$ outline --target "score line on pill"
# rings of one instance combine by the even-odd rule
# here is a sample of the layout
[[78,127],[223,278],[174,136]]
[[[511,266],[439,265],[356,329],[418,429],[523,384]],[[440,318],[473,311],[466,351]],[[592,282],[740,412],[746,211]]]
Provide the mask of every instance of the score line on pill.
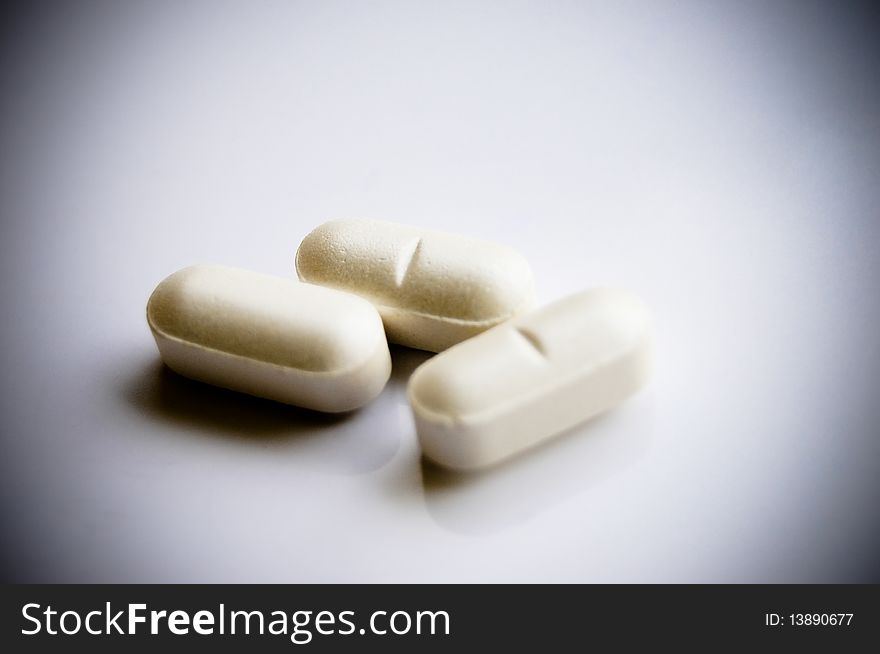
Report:
[[469,339],[428,360],[414,372],[407,387],[414,416],[418,436],[424,455],[440,464],[453,469],[474,470],[498,463],[616,406],[644,386],[649,377],[653,358],[652,320],[643,303],[627,291],[596,289],[570,296]]
[[301,280],[356,294],[372,302],[381,313],[389,341],[414,348],[438,352],[531,309],[534,303],[534,281],[530,266],[522,256],[512,249],[496,243],[378,220],[344,219],[326,222],[305,236],[296,254],[296,270]]

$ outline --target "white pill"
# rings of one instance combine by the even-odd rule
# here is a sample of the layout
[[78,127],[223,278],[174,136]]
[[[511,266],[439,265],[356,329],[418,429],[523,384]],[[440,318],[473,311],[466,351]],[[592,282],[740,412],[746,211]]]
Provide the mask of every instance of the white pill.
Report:
[[530,309],[534,301],[534,284],[530,267],[523,257],[510,248],[490,242],[382,221],[351,219],[331,221],[320,226],[305,237],[296,254],[296,269],[301,280],[358,294],[372,302],[381,313],[389,341],[415,348],[437,352],[486,330]]
[[477,469],[497,463],[617,405],[644,385],[649,375],[652,361],[652,321],[643,303],[627,292],[598,288],[571,296],[467,340],[423,363],[410,378],[408,392],[423,453],[441,465],[456,469]]
[[147,307],[147,318],[163,360],[170,368],[187,377],[261,397],[326,412],[342,412],[362,406],[379,394],[391,374],[390,356],[380,317],[371,304],[356,296],[300,282],[222,266],[200,265],[182,269],[162,281],[151,295]]

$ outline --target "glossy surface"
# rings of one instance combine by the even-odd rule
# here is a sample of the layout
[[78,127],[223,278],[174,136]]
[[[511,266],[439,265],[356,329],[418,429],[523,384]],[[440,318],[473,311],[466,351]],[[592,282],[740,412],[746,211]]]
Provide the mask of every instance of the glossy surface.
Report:
[[[1,489],[3,549],[9,581],[119,583],[851,583],[880,580],[880,437],[880,292],[880,68],[873,8],[849,3],[721,2],[388,2],[34,2],[8,22],[5,111],[0,294],[4,300]],[[164,276],[194,261],[221,261],[291,279],[296,243],[327,216],[374,215],[506,243],[529,259],[543,304],[593,285],[622,285],[642,297],[655,316],[657,366],[650,385],[618,408],[484,474],[459,475],[423,464],[405,391],[409,374],[427,353],[392,347],[393,374],[381,396],[350,417],[317,415],[186,380],[162,367],[143,313],[147,297]]]

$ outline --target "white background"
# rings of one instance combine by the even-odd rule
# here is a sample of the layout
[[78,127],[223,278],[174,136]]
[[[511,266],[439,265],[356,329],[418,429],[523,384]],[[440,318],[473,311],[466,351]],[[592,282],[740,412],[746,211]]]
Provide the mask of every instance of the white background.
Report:
[[[50,4],[12,17],[3,48],[0,160],[2,355],[2,549],[5,577],[25,581],[416,581],[876,581],[880,572],[880,348],[880,228],[880,72],[867,16],[838,4],[718,2],[93,3]],[[346,419],[328,418],[188,382],[163,369],[143,315],[147,298],[161,278],[193,262],[217,262],[292,277],[295,247],[311,228],[331,218],[360,216],[410,223],[507,243],[531,260],[542,303],[597,284],[630,287],[653,308],[658,328],[658,371],[650,387],[625,406],[508,465],[483,474],[459,477],[422,465],[404,392],[407,377],[427,355],[395,348],[393,377],[379,400]]]

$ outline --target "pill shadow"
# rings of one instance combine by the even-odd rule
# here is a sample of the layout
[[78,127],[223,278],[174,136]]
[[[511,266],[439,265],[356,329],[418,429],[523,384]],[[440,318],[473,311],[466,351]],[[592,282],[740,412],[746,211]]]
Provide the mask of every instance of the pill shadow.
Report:
[[[157,358],[144,363],[141,370],[123,386],[123,393],[127,401],[141,413],[183,426],[206,429],[212,433],[237,439],[256,438],[264,439],[285,438],[300,432],[326,430],[356,421],[367,407],[342,413],[326,413],[302,408],[248,395],[189,379],[171,370]],[[391,387],[404,394],[408,380],[414,370],[433,354],[401,346],[391,346],[392,370],[387,387],[371,404],[381,401]]]
[[188,379],[172,371],[157,358],[146,361],[130,378],[118,386],[128,406],[150,423],[158,421],[178,427],[180,435],[228,442],[255,450],[269,450],[272,456],[294,453],[299,464],[350,474],[362,474],[381,468],[394,458],[404,437],[410,437],[409,413],[405,398],[406,384],[412,372],[432,354],[403,347],[391,346],[392,372],[386,389],[372,402],[358,410],[337,414],[322,413],[251,396]]
[[[155,360],[133,378],[121,391],[128,402],[151,426],[158,421],[176,427],[170,434],[165,429],[158,438],[199,438],[201,447],[212,450],[231,447],[241,449],[243,465],[290,465],[291,469],[304,468],[336,475],[361,475],[380,469],[392,460],[400,448],[402,437],[401,420],[389,418],[400,414],[396,408],[378,400],[358,410],[339,414],[325,414],[246,395],[184,378]],[[155,434],[155,429],[146,428],[144,434]]]
[[422,364],[434,356],[434,353],[398,345],[390,345],[389,348],[392,360],[392,372],[388,383],[391,388],[399,391],[405,394],[407,384],[414,371]]
[[475,472],[459,472],[447,470],[420,456],[421,484],[428,513],[438,525],[456,533],[475,536],[492,534],[528,521],[566,502],[608,479],[620,474],[644,456],[649,451],[653,430],[653,403],[651,396],[637,398],[616,410],[595,418],[560,435],[556,438],[495,467]]
[[251,396],[188,379],[174,372],[156,359],[148,364],[122,390],[130,404],[144,415],[218,436],[236,439],[260,439],[287,438],[301,432],[328,429],[354,419],[357,411],[335,414],[322,413]]

